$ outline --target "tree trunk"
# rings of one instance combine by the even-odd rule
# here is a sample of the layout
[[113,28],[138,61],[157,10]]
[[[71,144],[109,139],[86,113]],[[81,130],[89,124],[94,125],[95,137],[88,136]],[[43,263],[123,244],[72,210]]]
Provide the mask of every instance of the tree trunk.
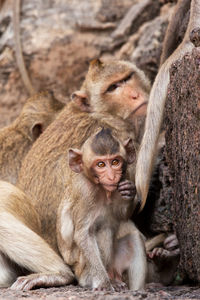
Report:
[[200,190],[200,48],[195,48],[191,55],[186,55],[181,61],[177,61],[172,67],[170,72],[171,82],[168,91],[168,97],[166,107],[165,128],[166,126],[166,154],[173,180],[172,182],[173,192],[172,210],[175,228],[180,244],[181,256],[180,267],[192,281],[200,282]]

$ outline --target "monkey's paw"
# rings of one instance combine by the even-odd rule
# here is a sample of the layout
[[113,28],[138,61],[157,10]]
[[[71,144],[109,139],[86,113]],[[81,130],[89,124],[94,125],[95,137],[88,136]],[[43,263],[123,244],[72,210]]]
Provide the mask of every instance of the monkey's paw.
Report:
[[104,282],[99,284],[97,287],[93,288],[94,291],[112,291],[114,292],[115,290],[110,281],[111,280]]
[[128,290],[128,287],[125,282],[117,280],[113,280],[112,283],[112,285],[115,291],[118,292],[124,291]]
[[120,193],[123,199],[128,200],[130,200],[134,199],[134,198],[136,194],[136,188],[133,182],[129,180],[123,180],[125,181],[121,181],[118,186],[118,190]]
[[58,274],[31,274],[27,276],[18,277],[18,279],[12,284],[11,289],[14,290],[30,290],[34,287],[47,287],[60,286],[64,285],[68,283],[66,278]]
[[174,234],[169,235],[166,239],[165,239],[163,244],[165,249],[166,249],[170,251],[174,250],[179,248],[179,243],[176,235]]
[[152,251],[147,253],[147,257],[152,260],[155,260],[161,258],[159,259],[163,259],[167,258],[170,252],[170,251],[167,250],[163,248],[154,248]]

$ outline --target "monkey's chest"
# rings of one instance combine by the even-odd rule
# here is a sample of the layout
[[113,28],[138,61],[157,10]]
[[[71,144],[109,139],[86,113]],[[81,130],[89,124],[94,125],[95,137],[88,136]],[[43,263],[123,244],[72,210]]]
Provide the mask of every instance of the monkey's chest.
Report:
[[115,217],[111,208],[107,207],[100,209],[97,215],[95,217],[93,225],[92,223],[92,228],[91,228],[95,235],[100,234],[104,231],[108,231],[117,232],[119,226],[119,222],[116,217]]

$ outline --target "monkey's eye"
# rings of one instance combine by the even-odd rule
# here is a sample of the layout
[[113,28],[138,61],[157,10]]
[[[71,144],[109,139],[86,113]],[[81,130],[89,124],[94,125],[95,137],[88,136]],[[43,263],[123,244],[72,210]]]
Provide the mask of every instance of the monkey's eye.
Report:
[[111,92],[115,90],[119,85],[120,84],[117,83],[110,85],[107,90],[107,92]]
[[131,72],[127,77],[122,80],[125,82],[126,82],[130,80],[134,74],[134,72]]
[[119,165],[119,161],[120,162],[118,159],[114,159],[112,162],[112,165],[115,166]]
[[98,162],[97,165],[100,169],[101,168],[105,167],[105,163],[102,161],[100,162]]

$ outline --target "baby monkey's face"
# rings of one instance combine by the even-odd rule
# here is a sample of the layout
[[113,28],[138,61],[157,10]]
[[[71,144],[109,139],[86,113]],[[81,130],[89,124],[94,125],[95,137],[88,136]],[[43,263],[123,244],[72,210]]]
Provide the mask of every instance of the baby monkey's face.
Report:
[[112,192],[116,190],[120,180],[121,180],[123,169],[123,159],[119,154],[115,155],[108,155],[96,157],[93,162],[91,168],[92,168],[92,172],[94,175],[94,182],[97,184],[101,184],[103,188],[107,191]]

